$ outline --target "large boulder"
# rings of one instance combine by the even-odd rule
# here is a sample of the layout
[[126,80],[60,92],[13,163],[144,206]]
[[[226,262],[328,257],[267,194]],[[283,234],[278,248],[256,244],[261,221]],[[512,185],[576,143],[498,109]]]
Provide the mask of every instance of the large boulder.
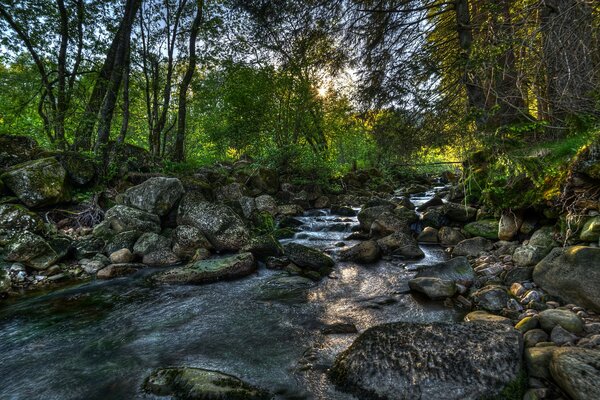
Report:
[[373,240],[368,240],[370,241],[365,241],[344,250],[340,252],[340,258],[345,261],[349,261],[368,264],[378,261],[381,255],[381,250],[377,242]]
[[177,220],[179,225],[189,225],[198,228],[210,242],[217,251],[237,251],[247,244],[250,238],[250,233],[240,217],[230,208],[227,205],[211,203],[204,201],[194,201],[194,197],[185,195],[181,203]]
[[163,236],[153,232],[148,232],[141,235],[135,243],[133,247],[133,252],[135,255],[142,256],[161,250],[170,250],[171,246],[171,240]]
[[272,196],[268,195],[263,195],[255,198],[255,203],[257,211],[262,212],[266,212],[273,216],[277,214],[278,210],[277,202]]
[[281,245],[272,235],[267,234],[252,238],[246,246],[241,251],[252,253],[258,260],[265,260],[269,257],[278,257],[283,255],[284,253],[283,247]]
[[522,339],[520,333],[505,324],[490,323],[421,324],[398,322],[369,328],[345,351],[338,356],[330,374],[333,381],[344,390],[354,393],[358,398],[383,400],[388,399],[477,399],[496,396],[508,385],[518,378],[521,368]]
[[105,216],[105,220],[113,231],[117,233],[130,231],[151,232],[157,233],[161,230],[160,219],[157,215],[135,208],[124,205],[117,205],[106,211]]
[[203,260],[156,274],[151,279],[157,283],[178,284],[202,284],[209,283],[221,280],[230,280],[244,277],[254,272],[257,267],[254,256],[250,253],[243,253],[236,255],[222,258]]
[[477,209],[467,205],[448,202],[443,207],[443,212],[445,216],[454,221],[461,222],[467,222],[476,218],[477,213]]
[[0,207],[0,229],[11,231],[23,231],[25,230],[36,233],[41,233],[44,229],[44,224],[42,219],[36,214],[28,210],[27,208],[20,205],[8,204],[2,204]]
[[482,288],[473,293],[472,298],[474,302],[478,307],[491,312],[500,312],[505,306],[506,308],[509,298],[508,291],[502,286],[490,285]]
[[417,259],[425,257],[423,251],[419,248],[418,243],[412,236],[403,232],[396,232],[378,240],[377,243],[385,255],[396,255],[408,259]]
[[476,238],[467,239],[462,241],[455,246],[452,252],[452,256],[459,256],[478,257],[481,253],[489,251],[493,249],[493,243],[487,239],[480,237],[474,237]]
[[20,262],[36,270],[45,270],[59,260],[59,256],[55,251],[43,238],[29,231],[25,231],[16,236],[7,245],[4,257],[6,261]]
[[600,352],[596,350],[590,350],[578,348],[561,348],[553,352],[550,364],[550,372],[558,386],[574,400],[600,399]]
[[320,251],[306,246],[295,243],[289,243],[284,246],[285,254],[293,263],[300,267],[300,268],[318,272],[322,276],[329,274],[335,263],[332,258]]
[[444,226],[439,229],[438,234],[438,238],[441,245],[448,246],[452,246],[456,245],[466,239],[465,235],[461,231],[459,228],[453,228],[448,226]]
[[249,384],[233,376],[216,371],[186,367],[180,368],[163,368],[155,370],[145,381],[143,385],[143,390],[157,396],[167,396],[175,399],[198,400],[217,400],[234,399],[245,400],[266,400],[271,398],[268,393]]
[[400,216],[393,212],[384,212],[377,217],[372,223],[370,227],[370,232],[371,236],[376,237],[383,237],[399,231],[404,232],[410,232],[410,225],[408,221],[404,218]]
[[369,231],[374,221],[382,214],[386,212],[391,212],[395,207],[392,205],[384,205],[382,206],[378,206],[363,208],[358,214],[358,220],[360,224],[361,229],[365,231]]
[[166,215],[181,198],[185,192],[182,184],[177,178],[157,177],[153,177],[136,186],[130,188],[126,190],[123,196],[124,204],[160,216]]
[[173,251],[179,258],[188,259],[194,256],[194,255],[198,249],[212,249],[212,245],[200,230],[194,226],[186,225],[178,225],[172,233]]
[[600,313],[600,265],[600,248],[580,246],[564,248],[555,248],[540,262],[536,266],[533,273],[534,281],[551,295],[559,297],[566,301],[589,308]]
[[65,170],[57,160],[53,158],[45,158],[16,165],[0,176],[5,185],[27,206],[31,208],[49,206],[68,201],[72,198],[67,183],[67,174]]
[[79,152],[70,151],[68,152],[64,152],[58,155],[57,158],[60,163],[66,171],[69,182],[75,186],[80,187],[84,187],[93,182],[97,175],[97,166],[94,159]]
[[558,244],[553,238],[553,228],[548,226],[549,227],[544,227],[534,232],[528,243],[517,248],[513,254],[513,259],[517,266],[523,267],[536,265],[539,262]]
[[314,281],[308,278],[296,275],[281,274],[275,276],[260,284],[255,290],[256,292],[255,297],[257,300],[268,301],[276,301],[288,303],[295,303],[306,302],[307,292],[317,284]]

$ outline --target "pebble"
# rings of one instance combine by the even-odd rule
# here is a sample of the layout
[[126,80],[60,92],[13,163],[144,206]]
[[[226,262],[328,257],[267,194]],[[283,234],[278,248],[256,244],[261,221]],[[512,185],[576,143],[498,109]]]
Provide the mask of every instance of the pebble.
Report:
[[521,297],[526,291],[526,289],[520,283],[516,282],[511,285],[510,290],[511,294],[512,294],[517,297]]
[[546,304],[549,308],[556,308],[560,306],[560,304],[558,302],[554,301],[547,301]]
[[517,300],[511,298],[507,303],[507,307],[511,310],[517,311],[521,311],[523,310],[523,306],[517,302]]
[[540,293],[534,290],[529,290],[521,300],[522,305],[523,304],[528,304],[532,302],[538,302],[542,299]]

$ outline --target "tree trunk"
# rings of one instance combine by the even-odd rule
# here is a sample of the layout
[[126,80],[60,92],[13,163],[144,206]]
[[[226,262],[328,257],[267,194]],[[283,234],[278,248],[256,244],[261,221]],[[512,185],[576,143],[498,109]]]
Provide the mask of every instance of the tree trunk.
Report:
[[185,138],[187,110],[187,95],[188,89],[195,71],[197,61],[196,48],[197,37],[203,18],[203,12],[204,0],[198,0],[196,14],[191,27],[189,42],[189,61],[186,72],[180,86],[179,95],[177,130],[173,156],[173,160],[177,162],[181,162],[185,161],[185,150],[184,146]]
[[57,144],[60,149],[66,148],[65,135],[65,120],[67,108],[67,97],[66,88],[67,82],[66,63],[67,51],[69,39],[69,20],[67,11],[65,7],[64,0],[57,0],[60,18],[60,35],[61,39],[58,59],[57,64],[57,76],[58,86],[56,112],[56,117],[54,123],[55,135]]
[[462,74],[461,81],[464,86],[466,91],[469,111],[474,114],[477,127],[482,128],[487,124],[486,97],[479,79],[475,75],[471,63],[471,50],[473,42],[473,36],[471,24],[471,17],[468,0],[456,0],[455,7],[457,26],[457,30],[461,55]]
[[90,150],[92,146],[92,133],[98,119],[99,112],[103,104],[111,83],[115,66],[115,60],[118,54],[121,42],[125,35],[128,39],[130,34],[124,35],[127,31],[131,32],[131,25],[134,18],[130,15],[131,11],[137,12],[142,0],[127,0],[124,16],[115,35],[107,53],[105,60],[96,80],[94,87],[90,96],[83,115],[75,132],[75,141],[73,146],[75,150]]
[[594,106],[593,91],[598,78],[594,67],[593,52],[590,47],[593,42],[593,15],[590,3],[583,0],[547,0],[541,3],[541,29],[543,41],[543,54],[547,75],[547,92],[552,125],[558,128],[564,127],[569,117],[597,114]]
[[127,0],[125,12],[122,24],[121,36],[118,40],[119,44],[116,52],[109,82],[108,83],[105,97],[99,114],[97,140],[94,149],[96,153],[106,155],[106,148],[109,140],[112,121],[120,87],[123,77],[130,46],[130,37],[133,23],[142,0]]

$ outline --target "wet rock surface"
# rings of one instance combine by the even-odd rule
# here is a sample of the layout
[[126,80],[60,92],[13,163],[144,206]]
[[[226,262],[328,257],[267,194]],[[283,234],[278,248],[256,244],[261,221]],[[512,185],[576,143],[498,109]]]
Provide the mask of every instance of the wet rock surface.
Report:
[[338,356],[330,373],[333,380],[342,388],[356,394],[361,398],[394,399],[400,398],[409,399],[434,398],[455,399],[475,399],[499,394],[508,384],[516,379],[520,370],[521,338],[519,333],[504,324],[474,322],[451,324],[422,324],[396,323],[383,325],[369,329],[358,338],[349,349]]

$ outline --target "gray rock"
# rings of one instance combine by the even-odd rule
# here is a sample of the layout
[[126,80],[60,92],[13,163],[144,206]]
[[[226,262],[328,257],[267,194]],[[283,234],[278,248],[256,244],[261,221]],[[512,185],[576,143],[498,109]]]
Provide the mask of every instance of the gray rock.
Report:
[[328,275],[335,263],[330,257],[318,250],[295,243],[289,243],[284,246],[285,253],[290,260],[300,268],[318,272],[322,276]]
[[44,224],[42,219],[37,214],[30,211],[27,208],[20,205],[10,204],[0,204],[0,229],[12,231],[24,231],[26,230],[35,233],[42,233],[44,230]]
[[308,278],[296,275],[279,275],[269,279],[257,287],[255,298],[259,300],[268,301],[276,301],[288,303],[299,303],[307,301],[306,296],[308,291],[315,286],[315,282]]
[[411,290],[425,294],[428,297],[433,300],[442,300],[455,295],[457,291],[457,288],[455,282],[450,280],[443,280],[439,278],[429,277],[420,277],[409,280],[408,285]]
[[431,207],[441,206],[445,204],[444,203],[443,201],[439,196],[435,195],[432,198],[415,209],[420,212],[421,212],[425,211]]
[[421,217],[422,222],[424,227],[432,227],[438,229],[442,228],[445,225],[449,223],[449,219],[445,216],[441,207],[437,207],[435,208],[431,208],[426,211]]
[[553,247],[557,246],[558,244],[553,238],[553,227],[543,227],[533,234],[528,244],[518,247],[513,254],[513,259],[516,264],[521,267],[529,266],[533,266],[540,262],[545,256],[549,254]]
[[487,239],[480,237],[474,237],[476,238],[467,239],[462,241],[455,246],[452,252],[452,256],[461,256],[476,257],[485,252],[492,250],[493,247],[492,242]]
[[372,263],[377,262],[380,258],[381,254],[381,250],[377,242],[373,240],[368,240],[351,247],[340,252],[340,258],[345,261],[349,261],[361,263]]
[[142,263],[151,267],[165,267],[174,265],[179,263],[180,259],[169,249],[158,249],[148,253],[143,256]]
[[379,216],[385,212],[390,212],[394,209],[394,205],[385,205],[383,206],[378,206],[363,208],[358,214],[358,220],[360,224],[361,229],[365,231],[369,231],[373,223]]
[[410,232],[410,228],[409,221],[399,216],[392,212],[384,212],[379,215],[372,223],[370,227],[370,232],[371,236],[376,237],[381,237],[389,235],[396,232],[403,232],[407,233]]
[[256,258],[260,260],[264,260],[270,257],[278,257],[283,255],[284,253],[283,247],[281,245],[272,235],[262,235],[251,239],[249,243],[241,250],[244,252],[249,252],[253,254]]
[[568,344],[574,344],[578,339],[578,337],[560,326],[561,325],[557,325],[552,329],[550,337],[551,341],[560,346]]
[[549,333],[557,324],[558,325],[570,332],[579,333],[583,331],[583,322],[580,317],[571,311],[560,309],[548,309],[539,313],[539,319],[541,327]]
[[135,255],[142,256],[156,251],[165,250],[170,250],[171,244],[171,240],[163,236],[153,232],[149,232],[143,234],[138,238],[133,247],[133,252]]
[[251,197],[247,196],[242,196],[238,201],[239,204],[241,208],[243,214],[245,218],[249,218],[254,214],[257,209],[255,199]]
[[123,196],[123,200],[125,205],[131,206],[155,215],[162,216],[166,215],[181,198],[185,192],[182,184],[177,178],[157,177],[152,177],[140,184],[126,190]]
[[475,292],[472,296],[473,300],[477,306],[488,311],[495,312],[502,310],[506,306],[509,299],[508,293],[504,287],[491,285],[483,288]]
[[33,208],[54,205],[63,202],[70,201],[71,197],[66,178],[67,174],[65,170],[57,160],[53,158],[45,158],[24,163],[15,166],[0,176],[5,185],[28,207]]
[[550,370],[551,374],[558,386],[574,400],[600,399],[600,352],[593,350],[574,348],[563,348],[554,352],[550,365]]
[[450,203],[446,203],[443,207],[443,211],[444,215],[454,221],[461,222],[467,222],[474,219],[477,213],[477,209],[464,204]]
[[465,400],[492,397],[500,393],[504,387],[516,379],[520,371],[520,364],[522,343],[520,334],[507,325],[492,323],[416,324],[400,322],[377,326],[366,331],[345,351],[338,356],[329,374],[334,382],[343,389],[357,395],[360,399],[458,399]]
[[377,243],[385,255],[396,255],[408,259],[418,259],[424,257],[423,251],[419,248],[418,243],[411,235],[399,231],[378,240]]
[[158,233],[161,229],[159,217],[157,215],[124,205],[117,205],[106,211],[105,216],[105,220],[110,224],[110,228],[117,233],[129,231],[152,232]]
[[524,339],[524,343],[526,348],[533,347],[538,343],[542,342],[546,342],[550,339],[547,333],[541,329],[533,329],[526,332],[523,334]]
[[127,231],[116,234],[112,237],[105,246],[104,251],[106,254],[110,254],[114,252],[121,249],[126,248],[133,252],[135,244],[139,238],[143,234],[139,231]]
[[[102,252],[105,248],[105,243],[103,239],[91,236],[90,236],[79,239],[75,242],[73,246],[75,251],[75,255],[76,259],[80,260],[86,258],[92,257],[97,254]],[[120,246],[120,247],[113,249],[110,253],[124,247]]]
[[255,198],[255,202],[257,211],[262,212],[266,212],[273,216],[275,216],[278,212],[278,208],[276,200],[272,196],[268,195],[263,195]]
[[466,239],[465,235],[458,229],[453,228],[444,226],[439,229],[438,234],[438,238],[440,243],[445,246],[452,246],[456,245]]
[[43,238],[29,231],[23,231],[11,240],[6,247],[4,259],[7,261],[13,261],[22,263],[36,270],[45,270],[59,260],[59,256]]
[[469,282],[475,280],[475,273],[466,257],[457,257],[447,261],[420,269],[415,277],[436,277],[444,280],[448,280],[464,282]]
[[134,256],[129,249],[125,248],[124,249],[118,250],[110,254],[109,258],[112,264],[123,264],[132,262],[134,258]]
[[12,285],[12,281],[10,276],[7,270],[1,267],[0,268],[0,294],[4,294],[11,290]]
[[193,226],[187,225],[178,225],[172,233],[173,251],[179,258],[188,259],[194,256],[194,255],[198,249],[213,249],[212,245],[204,235],[201,230]]
[[270,395],[266,392],[251,385],[233,376],[216,371],[194,368],[184,367],[182,368],[163,368],[155,370],[145,381],[143,385],[144,390],[158,396],[168,396],[175,399],[198,400],[243,400],[265,400],[270,399]]
[[555,248],[534,268],[533,278],[535,282],[550,294],[561,298],[567,302],[574,303],[600,313],[600,267],[600,248],[579,246],[564,248]]
[[156,274],[151,279],[157,283],[178,284],[202,284],[209,283],[221,280],[229,280],[244,277],[254,272],[257,266],[254,258],[251,253],[243,253],[236,255],[217,259],[203,260]]
[[177,220],[179,225],[189,225],[198,228],[209,241],[217,251],[237,251],[247,244],[250,238],[250,233],[240,217],[230,208],[224,205],[211,203],[204,201],[194,201],[195,198],[185,195],[181,203],[179,209],[179,214]]

